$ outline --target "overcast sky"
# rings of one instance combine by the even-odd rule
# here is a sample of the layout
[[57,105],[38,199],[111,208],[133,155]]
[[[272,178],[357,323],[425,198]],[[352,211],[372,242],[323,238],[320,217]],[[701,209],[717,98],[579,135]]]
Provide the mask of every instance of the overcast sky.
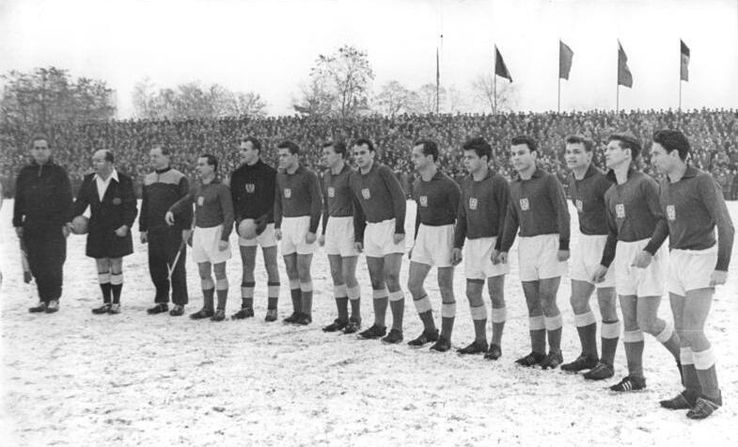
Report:
[[281,0],[147,0],[0,0],[0,72],[52,65],[70,70],[73,75],[105,79],[117,92],[120,118],[133,114],[130,95],[134,83],[147,76],[160,88],[194,80],[221,84],[231,89],[258,92],[269,104],[269,114],[292,114],[291,105],[318,54],[331,52],[343,44],[351,44],[367,51],[376,76],[373,90],[394,79],[412,89],[435,81],[435,53],[442,32],[442,83],[471,96],[471,82],[482,73],[493,70],[493,45],[498,44],[512,75],[519,97],[517,109],[540,111],[555,109],[558,68],[558,43],[559,37],[575,51],[570,81],[562,81],[562,109],[615,108],[617,38],[626,50],[634,80],[633,89],[621,88],[620,108],[665,108],[677,106],[679,82],[679,38],[691,48],[690,82],[683,84],[683,107],[738,107],[738,0],[531,0],[527,1],[475,0]]

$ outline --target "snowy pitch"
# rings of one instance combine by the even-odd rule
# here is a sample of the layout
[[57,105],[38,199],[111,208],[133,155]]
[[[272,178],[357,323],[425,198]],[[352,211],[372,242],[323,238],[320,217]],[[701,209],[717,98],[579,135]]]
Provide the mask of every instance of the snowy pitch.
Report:
[[[145,314],[154,299],[145,253],[134,228],[135,253],[124,260],[123,312],[119,315],[92,316],[90,309],[101,302],[94,261],[84,256],[84,237],[70,235],[61,310],[55,315],[29,314],[26,308],[36,303],[35,286],[23,284],[16,239],[11,223],[13,201],[6,201],[0,214],[0,264],[4,277],[2,288],[2,407],[0,411],[1,446],[216,445],[354,445],[359,446],[410,445],[686,445],[691,443],[738,446],[738,246],[735,250],[728,284],[717,290],[707,329],[718,358],[718,369],[725,405],[707,421],[688,421],[684,411],[673,412],[659,408],[658,399],[670,398],[680,390],[678,373],[673,361],[653,337],[647,336],[644,358],[648,388],[642,392],[614,396],[604,388],[626,373],[622,342],[618,348],[615,379],[603,382],[587,382],[580,375],[515,367],[513,360],[529,352],[526,307],[517,274],[516,253],[506,287],[508,319],[503,340],[503,356],[497,363],[474,357],[412,349],[405,344],[390,346],[349,336],[323,333],[319,328],[336,318],[326,255],[320,249],[313,259],[314,323],[306,328],[266,322],[266,275],[257,258],[256,319],[219,323]],[[473,332],[461,266],[454,277],[458,313],[453,338],[455,349],[472,341]],[[572,361],[580,352],[569,299],[569,280],[565,277],[557,299],[564,318],[563,350],[565,361]],[[240,263],[236,249],[228,267],[231,289],[227,315],[240,308]],[[373,322],[368,275],[363,257],[359,263],[364,328]],[[199,308],[202,302],[196,269],[188,254],[189,314]],[[405,341],[417,336],[422,328],[408,292],[405,315]],[[292,310],[282,262],[280,320]],[[426,283],[434,305],[434,314],[440,321],[440,299],[434,273]],[[408,201],[407,234],[412,234],[415,204]],[[665,295],[659,315],[672,319]],[[728,203],[734,222],[738,225],[738,203]],[[403,282],[410,262],[403,261]]]

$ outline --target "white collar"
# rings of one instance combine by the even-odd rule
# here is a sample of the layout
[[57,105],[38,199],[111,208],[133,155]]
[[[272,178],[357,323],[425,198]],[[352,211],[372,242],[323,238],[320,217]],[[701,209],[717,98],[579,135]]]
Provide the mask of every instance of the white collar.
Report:
[[103,182],[107,182],[112,179],[119,183],[119,179],[118,177],[117,170],[114,168],[111,173],[107,180],[103,180],[96,172],[95,176],[95,179],[100,181]]

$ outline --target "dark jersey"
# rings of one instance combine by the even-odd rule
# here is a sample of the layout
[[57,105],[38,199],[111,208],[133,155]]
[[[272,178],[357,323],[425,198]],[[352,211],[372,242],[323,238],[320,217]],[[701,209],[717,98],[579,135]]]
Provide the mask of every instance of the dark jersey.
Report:
[[68,214],[73,199],[70,181],[66,169],[50,161],[43,165],[39,165],[34,161],[29,165],[22,168],[16,180],[16,190],[12,223],[14,227],[23,227],[25,233],[42,234],[49,231],[61,232],[61,227],[69,220]]
[[499,236],[503,228],[510,195],[508,182],[502,177],[489,170],[483,180],[476,182],[470,174],[462,181],[461,188],[462,192],[455,231],[454,247],[462,248],[466,238],[473,239],[488,237],[497,237],[495,248],[499,250],[503,239]]
[[276,176],[277,170],[259,160],[253,165],[244,164],[232,173],[230,183],[230,188],[234,209],[235,217],[237,221],[247,218],[256,219],[265,217],[267,223],[274,223],[274,205]]
[[275,228],[280,228],[283,217],[293,217],[310,216],[310,224],[309,231],[315,233],[320,222],[322,199],[318,177],[313,171],[298,165],[297,170],[291,174],[284,172],[278,172],[276,180],[276,186],[274,208]]
[[354,198],[350,188],[349,181],[350,177],[354,171],[348,164],[344,164],[341,170],[338,174],[333,174],[330,169],[325,171],[322,178],[323,194],[323,220],[322,233],[325,234],[327,224],[329,217],[346,217],[353,216],[354,208]]
[[607,235],[608,231],[606,213],[605,198],[605,194],[612,184],[605,174],[593,165],[590,164],[582,180],[577,180],[572,172],[569,177],[569,192],[572,202],[578,211],[580,233],[587,235]]
[[354,172],[350,178],[350,187],[360,206],[354,213],[355,240],[358,242],[363,241],[363,233],[367,222],[376,223],[395,218],[395,234],[405,234],[404,226],[406,210],[405,195],[399,182],[393,173],[388,167],[375,162],[368,173],[364,174],[359,171]]
[[234,221],[234,217],[232,201],[229,188],[216,179],[209,183],[205,184],[199,184],[188,193],[188,195],[176,202],[169,210],[175,214],[180,216],[190,210],[193,203],[195,204],[195,226],[202,228],[209,228],[222,225],[223,229],[220,240],[227,241],[232,230]]
[[417,232],[420,225],[435,226],[450,225],[454,224],[458,213],[459,202],[460,198],[460,190],[458,186],[451,178],[439,171],[427,182],[419,177],[414,184],[413,193],[413,197],[417,205],[416,211],[415,234],[417,238]]
[[[142,194],[142,203],[139,218],[139,230],[145,232],[151,229],[168,227],[164,218],[166,213],[172,205],[189,193],[190,189],[188,180],[179,170],[167,168],[162,170],[149,173],[144,179]],[[191,212],[183,212],[175,225],[181,229],[190,229],[192,218]]]

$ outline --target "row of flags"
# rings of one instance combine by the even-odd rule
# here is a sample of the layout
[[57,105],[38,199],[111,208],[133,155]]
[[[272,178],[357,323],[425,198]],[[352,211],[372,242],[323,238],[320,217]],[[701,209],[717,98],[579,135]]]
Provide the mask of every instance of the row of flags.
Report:
[[[626,54],[620,42],[618,40],[618,69],[617,84],[631,88],[633,84],[633,78],[627,63],[628,59]],[[572,64],[574,53],[572,49],[562,41],[560,41],[559,50],[559,78],[568,80]],[[690,51],[686,44],[680,38],[680,81],[689,81],[689,74],[688,69],[690,57]],[[512,82],[512,77],[498,48],[495,45],[495,74],[500,77]]]

